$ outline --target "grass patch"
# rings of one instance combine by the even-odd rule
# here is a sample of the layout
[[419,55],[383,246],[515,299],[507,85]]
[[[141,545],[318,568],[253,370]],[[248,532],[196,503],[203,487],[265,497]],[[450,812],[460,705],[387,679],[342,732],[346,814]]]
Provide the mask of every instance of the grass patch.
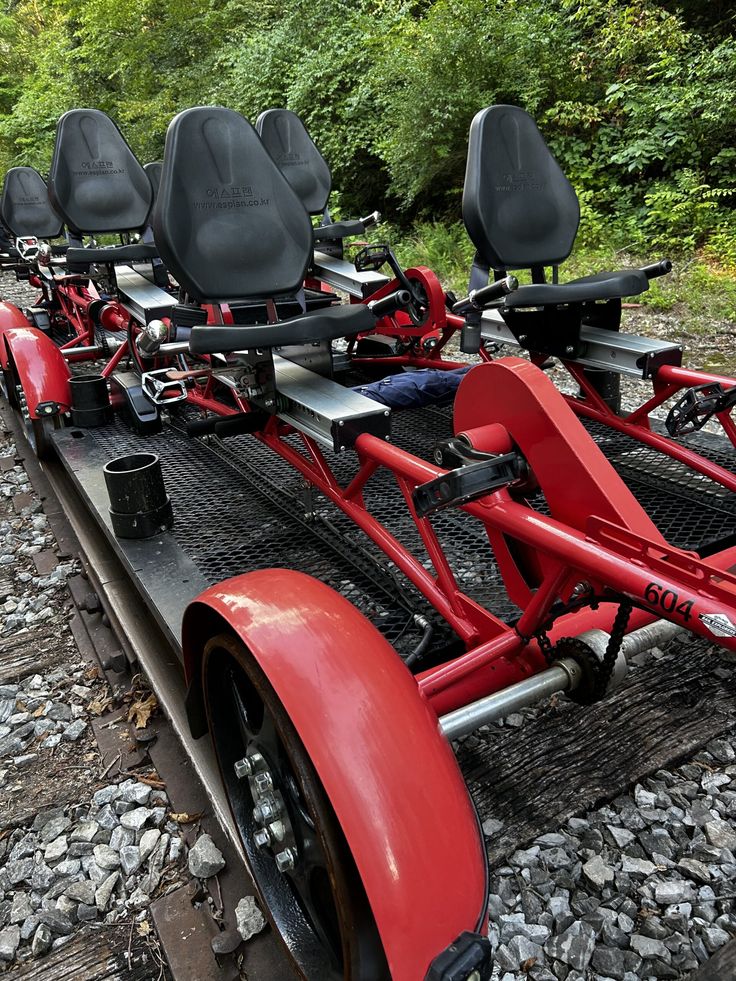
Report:
[[[674,267],[672,274],[650,282],[650,290],[636,298],[637,302],[654,311],[666,313],[674,311],[687,329],[697,332],[709,329],[714,321],[736,322],[736,268],[724,266],[704,255],[671,256]],[[406,232],[386,224],[371,230],[371,242],[390,242],[403,266],[426,265],[437,274],[445,288],[464,296],[467,286],[474,250],[461,223],[449,224],[421,223]],[[560,280],[565,281],[604,270],[643,265],[662,257],[658,254],[643,256],[601,247],[587,249],[584,245],[577,248],[560,269]],[[529,282],[528,272],[524,271],[518,275],[522,282]]]

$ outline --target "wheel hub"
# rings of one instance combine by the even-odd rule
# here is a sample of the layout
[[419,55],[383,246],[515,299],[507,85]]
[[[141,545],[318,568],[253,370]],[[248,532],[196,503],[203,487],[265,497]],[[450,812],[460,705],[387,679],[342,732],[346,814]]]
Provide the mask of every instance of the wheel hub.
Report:
[[247,752],[246,756],[234,764],[235,773],[238,779],[247,779],[253,803],[253,818],[256,824],[252,837],[256,847],[271,854],[279,871],[283,874],[294,869],[297,863],[299,855],[294,832],[285,804],[283,795],[263,755],[254,748]]

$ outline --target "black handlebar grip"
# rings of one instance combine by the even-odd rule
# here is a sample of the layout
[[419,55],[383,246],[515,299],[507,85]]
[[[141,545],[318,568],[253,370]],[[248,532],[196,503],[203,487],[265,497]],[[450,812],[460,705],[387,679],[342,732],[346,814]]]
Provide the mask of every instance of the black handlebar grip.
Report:
[[453,305],[452,312],[456,314],[463,314],[471,310],[481,310],[492,302],[503,297],[516,290],[519,284],[516,276],[510,275],[478,290],[471,291],[469,295]]
[[382,298],[368,303],[368,307],[377,319],[381,317],[395,312],[400,309],[408,306],[411,301],[411,295],[408,290],[401,289]]
[[672,262],[668,259],[663,259],[658,262],[642,267],[641,267],[640,271],[644,273],[649,280],[669,273],[672,269]]

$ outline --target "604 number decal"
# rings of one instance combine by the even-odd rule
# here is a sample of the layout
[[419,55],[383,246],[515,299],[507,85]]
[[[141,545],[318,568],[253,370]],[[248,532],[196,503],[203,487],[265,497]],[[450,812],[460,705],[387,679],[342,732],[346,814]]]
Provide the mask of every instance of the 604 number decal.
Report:
[[678,613],[686,623],[691,617],[691,613],[695,600],[680,600],[679,594],[673,590],[664,588],[660,583],[652,582],[647,585],[644,594],[646,601],[651,605],[660,607],[667,614]]

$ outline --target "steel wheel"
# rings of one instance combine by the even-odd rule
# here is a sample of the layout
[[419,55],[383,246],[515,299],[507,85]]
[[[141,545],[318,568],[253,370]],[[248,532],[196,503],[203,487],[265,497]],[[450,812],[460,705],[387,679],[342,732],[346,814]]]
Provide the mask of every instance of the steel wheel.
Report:
[[267,914],[301,977],[309,981],[385,981],[389,974],[375,923],[348,847],[317,774],[289,718],[262,670],[242,643],[231,635],[218,635],[208,642],[203,657],[203,684],[209,725],[230,806]]
[[14,408],[18,408],[17,396],[15,388],[14,375],[10,367],[2,369],[0,377],[0,388],[9,405]]
[[9,365],[9,374],[13,381],[13,388],[16,396],[11,403],[19,414],[24,427],[26,438],[38,459],[43,460],[55,457],[55,449],[51,436],[56,429],[60,428],[61,422],[59,416],[51,416],[43,418],[31,419],[24,391],[12,361]]

